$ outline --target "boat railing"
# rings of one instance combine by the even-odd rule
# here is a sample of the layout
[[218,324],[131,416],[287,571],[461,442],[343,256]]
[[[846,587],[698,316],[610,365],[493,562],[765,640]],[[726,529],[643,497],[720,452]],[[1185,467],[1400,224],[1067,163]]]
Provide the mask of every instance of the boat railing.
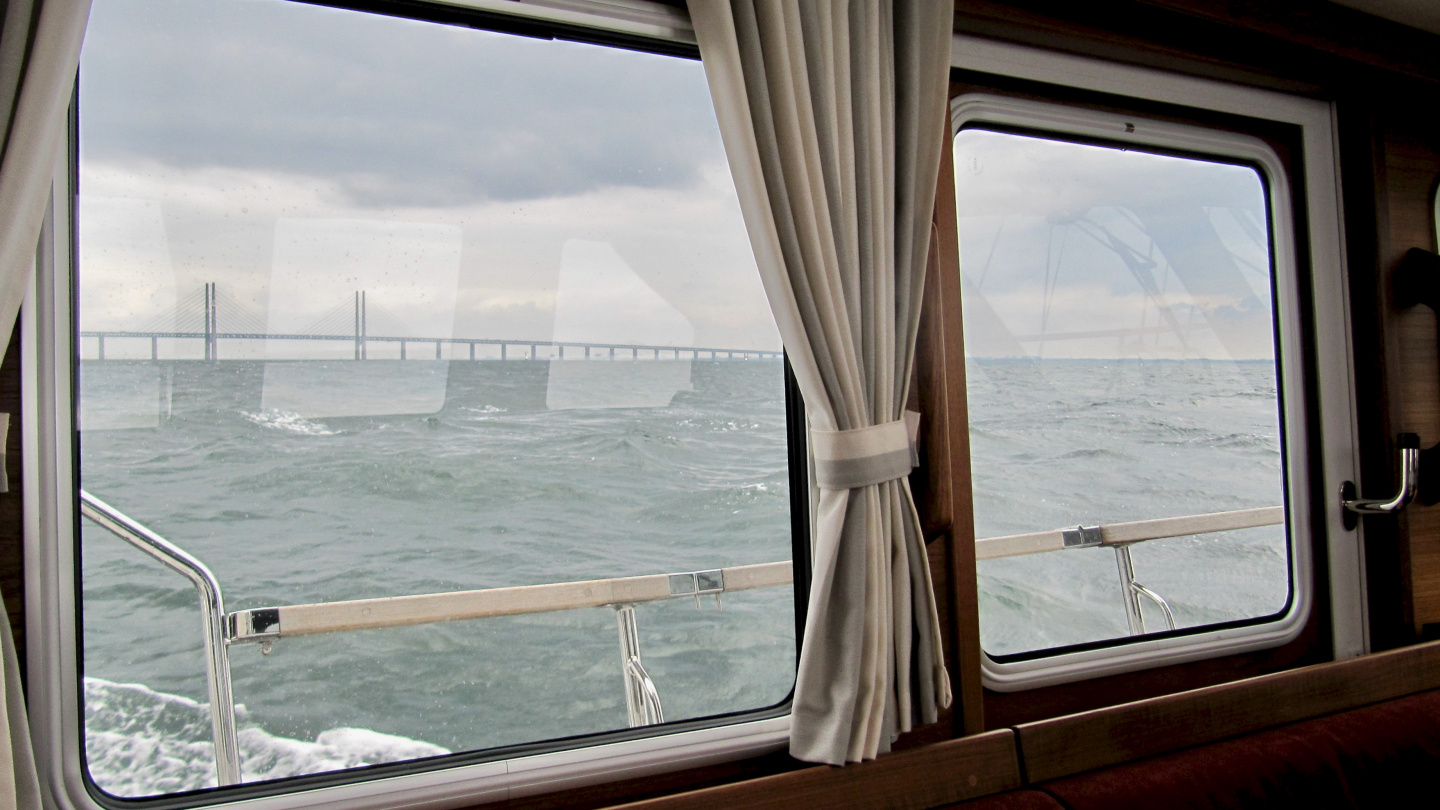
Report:
[[1274,506],[1241,510],[1164,518],[1039,532],[982,539],[976,542],[976,560],[988,560],[1079,548],[1110,547],[1114,549],[1124,605],[1130,634],[1139,635],[1147,632],[1139,598],[1144,597],[1160,609],[1168,631],[1177,629],[1172,609],[1162,596],[1137,581],[1130,549],[1134,544],[1151,540],[1246,529],[1281,524],[1285,521],[1284,506]]
[[[712,599],[719,608],[724,593],[790,585],[793,581],[793,563],[785,561],[685,572],[546,584],[244,609],[226,613],[219,582],[202,562],[84,490],[80,494],[80,514],[191,580],[200,595],[207,676],[218,785],[242,782],[230,671],[229,646],[255,642],[265,654],[274,642],[284,638],[608,606],[615,610],[629,726],[637,727],[665,722],[659,694],[641,659],[635,605],[691,597],[699,608],[703,599]],[[1279,506],[980,539],[976,544],[977,559],[986,560],[1071,549],[1114,547],[1131,635],[1146,633],[1139,600],[1141,596],[1160,607],[1168,629],[1175,629],[1174,613],[1163,597],[1136,581],[1129,546],[1150,540],[1283,524],[1285,510]]]
[[240,783],[241,775],[230,668],[227,649],[226,618],[220,584],[213,574],[201,561],[83,490],[79,493],[81,514],[191,581],[200,596],[207,680],[214,743],[217,782],[222,785]]

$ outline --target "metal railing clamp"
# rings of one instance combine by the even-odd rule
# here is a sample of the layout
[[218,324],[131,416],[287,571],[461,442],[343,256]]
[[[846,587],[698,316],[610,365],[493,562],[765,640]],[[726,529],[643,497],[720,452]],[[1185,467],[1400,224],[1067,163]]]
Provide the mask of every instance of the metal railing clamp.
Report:
[[671,596],[693,595],[696,608],[700,609],[700,595],[713,595],[718,609],[723,609],[721,594],[725,591],[724,572],[720,569],[708,570],[668,575]]
[[1078,526],[1074,529],[1063,530],[1062,534],[1063,540],[1063,547],[1067,549],[1093,547],[1103,545],[1103,535],[1101,527],[1097,525],[1089,527],[1083,526]]

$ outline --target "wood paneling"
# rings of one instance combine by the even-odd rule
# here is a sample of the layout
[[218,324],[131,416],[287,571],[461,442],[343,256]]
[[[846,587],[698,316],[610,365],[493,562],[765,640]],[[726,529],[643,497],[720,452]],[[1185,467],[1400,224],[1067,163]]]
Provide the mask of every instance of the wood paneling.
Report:
[[1099,768],[1440,687],[1440,643],[1431,643],[1339,662],[1323,664],[1119,706],[1017,726],[1016,731],[1028,782],[1036,783]]
[[[1423,124],[1391,121],[1384,134],[1383,179],[1377,204],[1383,207],[1379,245],[1381,271],[1389,274],[1410,247],[1436,250],[1433,195],[1440,172],[1440,140],[1432,131],[1417,135],[1408,134],[1425,128]],[[1440,442],[1440,356],[1436,314],[1428,307],[1416,306],[1404,311],[1392,311],[1390,328],[1395,332],[1394,376],[1389,385],[1400,404],[1396,432],[1417,432],[1425,448]],[[1408,532],[1408,563],[1399,575],[1409,584],[1413,623],[1418,633],[1423,625],[1440,622],[1440,506],[1410,505],[1404,518]]]
[[873,761],[840,768],[824,766],[625,805],[636,810],[702,810],[739,807],[784,810],[807,807],[855,807],[918,810],[1019,788],[1021,781],[1012,731],[1002,730],[887,755]]
[[24,678],[25,642],[25,605],[23,566],[22,463],[21,452],[23,429],[21,414],[20,332],[17,325],[12,334],[0,368],[0,412],[10,413],[10,429],[3,449],[9,491],[0,495],[0,592],[2,592]]
[[1096,0],[1078,4],[1067,0],[956,0],[955,25],[957,31],[1099,57],[1108,60],[1309,95],[1323,95],[1328,87],[1346,83],[1395,84],[1399,79],[1421,83],[1440,82],[1440,37],[1351,9],[1312,0]]
[[953,160],[947,116],[945,145],[939,174],[933,222],[935,238],[917,345],[916,379],[923,411],[921,447],[924,462],[916,483],[918,503],[927,533],[943,533],[949,545],[949,566],[943,579],[948,587],[942,588],[940,575],[936,577],[936,599],[948,601],[947,659],[956,706],[956,734],[975,734],[984,730],[983,693],[980,683],[980,647],[970,467],[969,428],[966,396],[963,333],[960,318],[960,288],[958,234],[955,209]]

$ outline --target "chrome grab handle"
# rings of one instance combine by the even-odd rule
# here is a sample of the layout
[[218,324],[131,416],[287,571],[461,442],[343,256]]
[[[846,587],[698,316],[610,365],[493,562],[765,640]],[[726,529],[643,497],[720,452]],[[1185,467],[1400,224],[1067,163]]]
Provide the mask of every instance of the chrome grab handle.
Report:
[[1399,485],[1398,492],[1389,498],[1379,499],[1360,499],[1355,497],[1355,487],[1353,482],[1346,481],[1341,490],[1342,504],[1346,519],[1345,524],[1347,529],[1354,527],[1356,515],[1392,514],[1400,511],[1416,498],[1419,486],[1420,452],[1418,435],[1410,432],[1397,435],[1397,445],[1400,455]]

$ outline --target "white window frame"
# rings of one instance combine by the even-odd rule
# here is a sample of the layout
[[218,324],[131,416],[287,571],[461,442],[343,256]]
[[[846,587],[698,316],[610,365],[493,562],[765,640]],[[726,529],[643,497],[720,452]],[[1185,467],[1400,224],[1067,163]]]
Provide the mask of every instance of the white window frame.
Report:
[[[968,93],[952,102],[952,135],[967,123],[984,121],[1154,148],[1177,149],[1246,161],[1265,172],[1269,190],[1280,341],[1276,360],[1282,367],[1285,431],[1287,435],[1287,520],[1291,543],[1293,595],[1288,611],[1271,622],[1002,663],[982,655],[982,681],[993,691],[1015,691],[1279,646],[1298,636],[1310,614],[1313,568],[1309,550],[1316,537],[1323,538],[1328,564],[1332,643],[1336,660],[1369,652],[1362,529],[1346,529],[1336,500],[1313,509],[1312,492],[1338,493],[1341,481],[1360,481],[1347,280],[1341,218],[1336,125],[1332,103],[962,35],[953,37],[951,67],[1140,100],[1161,102],[1294,125],[1300,130],[1305,198],[1295,202],[1307,219],[1311,322],[1327,326],[1309,337],[1316,375],[1307,381],[1301,339],[1291,189],[1276,155],[1260,140],[1222,131],[1146,120],[1144,116],[1099,113],[1063,105]],[[1306,387],[1320,401],[1318,424],[1307,424]],[[1310,456],[1309,437],[1319,434],[1319,465]],[[1323,480],[1313,483],[1310,470],[1319,466]]]
[[[75,516],[78,493],[74,443],[72,277],[75,255],[71,240],[72,150],[63,148],[54,169],[53,194],[37,254],[36,272],[21,311],[24,515],[26,589],[28,709],[45,806],[68,810],[108,810],[87,789],[83,756],[83,710],[79,697]],[[604,741],[550,752],[378,777],[336,772],[338,785],[278,784],[270,795],[204,794],[182,805],[267,810],[455,807],[506,800],[750,758],[784,750],[789,743],[790,717],[788,713],[618,741]],[[636,0],[453,0],[446,4],[680,43],[695,42],[687,13],[672,7]],[[157,796],[168,807],[178,800]]]

